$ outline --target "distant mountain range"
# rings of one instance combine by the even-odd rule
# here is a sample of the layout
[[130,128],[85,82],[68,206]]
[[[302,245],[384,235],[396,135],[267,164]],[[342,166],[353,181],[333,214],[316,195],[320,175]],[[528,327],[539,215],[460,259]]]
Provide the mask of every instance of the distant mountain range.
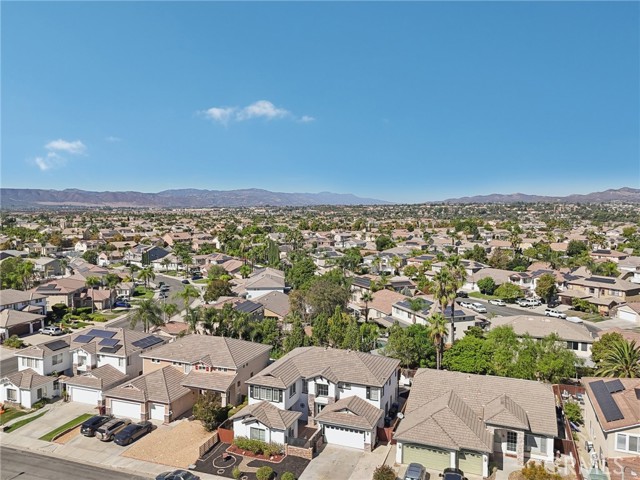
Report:
[[118,192],[97,192],[74,189],[57,190],[0,188],[0,205],[5,209],[56,207],[60,206],[81,207],[141,207],[172,208],[243,207],[266,206],[303,206],[326,205],[373,205],[391,203],[382,200],[361,198],[351,194],[340,194],[328,192],[312,193],[291,193],[275,192],[259,189],[248,189],[221,191],[217,190],[184,189],[168,190],[155,193],[145,193],[132,191]]
[[519,193],[509,194],[494,194],[466,197],[447,199],[443,203],[520,203],[536,203],[540,202],[551,203],[596,203],[617,201],[631,203],[640,203],[640,189],[625,187],[618,189],[610,189],[605,191],[586,194],[573,194],[566,196],[551,196],[531,195]]

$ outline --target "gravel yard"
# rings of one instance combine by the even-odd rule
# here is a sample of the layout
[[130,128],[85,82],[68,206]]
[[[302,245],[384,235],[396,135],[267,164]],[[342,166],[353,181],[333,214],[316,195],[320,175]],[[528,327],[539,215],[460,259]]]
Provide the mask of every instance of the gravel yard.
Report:
[[182,420],[171,426],[163,425],[134,443],[122,456],[180,468],[186,468],[190,465],[195,463],[199,456],[199,446],[213,436],[213,432],[207,432],[198,421]]
[[79,435],[80,435],[80,426],[77,426],[77,427],[70,431],[59,437],[54,441],[56,442],[54,443],[65,444],[73,439]]

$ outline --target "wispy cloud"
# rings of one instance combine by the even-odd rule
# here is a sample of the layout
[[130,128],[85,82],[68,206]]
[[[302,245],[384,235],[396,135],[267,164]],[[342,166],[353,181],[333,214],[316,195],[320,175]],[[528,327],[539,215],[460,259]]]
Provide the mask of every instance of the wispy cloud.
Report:
[[111,143],[117,143],[122,141],[122,138],[115,136],[108,136],[104,139],[108,142]]
[[86,147],[82,141],[78,140],[72,141],[67,141],[62,139],[58,139],[50,142],[45,145],[45,149],[52,151],[57,151],[75,155],[80,154],[84,154],[86,151]]
[[81,140],[69,141],[62,139],[58,139],[49,142],[43,146],[46,151],[46,154],[34,157],[28,161],[39,168],[43,172],[62,167],[67,164],[67,158],[61,154],[72,155],[84,155],[87,150],[86,146]]
[[312,116],[305,115],[298,117],[288,110],[283,108],[277,107],[271,102],[267,100],[259,100],[245,107],[229,106],[219,106],[210,108],[200,112],[204,117],[220,124],[226,125],[232,122],[240,122],[260,118],[268,120],[281,119],[286,119],[286,118],[304,123],[308,123],[315,120]]

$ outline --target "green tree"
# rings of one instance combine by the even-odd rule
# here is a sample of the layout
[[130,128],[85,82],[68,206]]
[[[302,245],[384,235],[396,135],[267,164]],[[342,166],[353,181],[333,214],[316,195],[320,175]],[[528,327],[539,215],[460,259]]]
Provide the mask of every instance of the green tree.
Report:
[[292,266],[285,273],[286,283],[296,289],[301,288],[308,283],[314,278],[316,267],[313,261],[310,257],[304,256],[294,262]]
[[609,332],[611,333],[606,333],[601,336],[593,343],[591,351],[591,357],[594,364],[598,365],[612,349],[612,346],[625,341],[624,337],[619,332]]
[[293,320],[291,329],[285,337],[283,345],[284,353],[287,353],[292,350],[296,348],[301,347],[306,345],[306,337],[302,323],[299,317],[296,316]]
[[336,306],[333,315],[328,320],[329,329],[328,336],[328,340],[331,346],[339,348],[344,344],[345,336],[351,317],[347,314],[342,312],[341,306]]
[[95,250],[88,250],[83,253],[82,258],[89,263],[94,264],[92,265],[97,265],[98,256],[98,252]]
[[489,374],[500,376],[509,376],[516,362],[519,345],[519,340],[512,328],[507,326],[502,326],[493,329],[487,333],[486,338],[488,353],[492,359]]
[[361,297],[361,301],[365,304],[365,310],[364,308],[365,314],[365,322],[368,322],[369,310],[369,303],[373,301],[373,295],[368,291],[367,291],[363,293]]
[[539,351],[539,354],[537,359],[535,376],[542,380],[552,383],[559,383],[563,381],[574,377],[576,370],[576,364],[580,363],[574,353],[566,348],[566,342],[562,341],[558,335],[554,333],[545,337],[541,340],[535,343]]
[[366,352],[370,352],[377,348],[377,340],[379,336],[379,331],[378,326],[372,323],[365,323],[360,326],[360,351]]
[[329,331],[329,326],[327,318],[325,315],[319,315],[314,319],[313,326],[312,336],[313,344],[317,346],[323,346],[328,345]]
[[488,262],[487,252],[482,246],[478,245],[474,245],[472,249],[467,250],[463,255],[465,259],[473,260],[477,262],[486,263]]
[[502,298],[505,302],[512,303],[518,298],[522,296],[522,292],[520,288],[516,285],[508,282],[504,282],[494,291],[494,295]]
[[616,277],[620,275],[620,273],[615,262],[609,261],[604,261],[606,262],[594,263],[592,270],[591,268],[593,274],[598,275],[612,277]]
[[311,309],[314,316],[324,314],[328,316],[334,313],[336,307],[345,308],[350,297],[350,291],[347,286],[338,284],[326,278],[318,277],[310,283],[304,294],[304,301]]
[[88,289],[90,293],[91,299],[92,314],[93,314],[95,310],[94,297],[94,291],[95,287],[100,286],[102,282],[100,278],[95,276],[90,276],[85,279],[85,284]]
[[200,395],[193,407],[193,414],[194,418],[201,421],[205,429],[209,432],[216,430],[220,424],[226,420],[228,416],[229,407],[222,407],[221,398],[220,394],[209,391]]
[[489,295],[492,295],[496,289],[496,285],[494,280],[490,277],[485,277],[477,281],[477,285],[481,293]]
[[571,257],[580,256],[588,251],[588,247],[586,243],[582,241],[576,240],[570,240],[567,246],[566,254]]
[[565,402],[563,407],[565,415],[569,421],[575,424],[582,424],[583,422],[582,410],[579,404],[575,402]]
[[149,266],[142,269],[138,272],[138,279],[142,280],[145,284],[145,288],[148,288],[149,282],[154,280],[156,276],[153,267]]
[[144,299],[139,302],[138,306],[130,316],[130,326],[132,330],[140,322],[143,326],[143,331],[148,333],[150,326],[159,326],[163,324],[162,317],[162,310],[156,301],[152,299]]
[[252,271],[251,265],[245,264],[240,267],[239,272],[241,274],[242,278],[248,278]]
[[183,300],[185,308],[189,307],[193,299],[199,298],[200,293],[193,285],[187,284],[189,285],[185,285],[184,289],[176,294],[179,298]]
[[382,251],[395,247],[395,243],[393,241],[389,236],[385,235],[380,235],[375,239],[376,248],[378,251]]
[[443,354],[443,365],[449,370],[483,375],[490,371],[491,359],[484,339],[473,335],[464,334],[466,335]]
[[448,335],[448,330],[445,317],[442,314],[436,313],[429,319],[428,334],[436,349],[436,369],[441,369],[444,344],[445,339]]
[[178,308],[176,304],[174,303],[167,303],[162,306],[163,313],[165,317],[165,322],[166,320],[167,319],[171,319],[177,312],[178,314]]
[[596,371],[596,375],[604,377],[631,378],[636,378],[640,377],[640,347],[637,346],[635,341],[624,341],[613,343],[610,350],[604,356],[598,365]]
[[360,351],[361,347],[361,342],[360,329],[358,323],[352,316],[348,321],[347,326],[344,332],[344,336],[342,340],[341,348],[356,351]]
[[[121,281],[120,277],[116,274],[112,273],[108,273],[104,278],[104,284],[109,288],[110,292],[110,298],[114,297],[113,296],[113,291]],[[110,301],[110,310],[113,311],[113,303],[114,302]]]
[[394,358],[400,361],[400,365],[406,368],[414,367],[417,362],[416,354],[414,346],[414,342],[406,330],[396,323],[389,330],[389,335],[387,343],[384,349],[385,355],[389,357]]
[[537,285],[535,290],[536,294],[540,297],[547,303],[548,303],[554,298],[558,291],[556,284],[556,280],[554,275],[550,273],[545,273],[537,280]]
[[230,296],[232,293],[230,281],[219,279],[208,280],[208,284],[205,292],[203,296],[204,300],[208,302],[212,302],[217,300],[222,296]]

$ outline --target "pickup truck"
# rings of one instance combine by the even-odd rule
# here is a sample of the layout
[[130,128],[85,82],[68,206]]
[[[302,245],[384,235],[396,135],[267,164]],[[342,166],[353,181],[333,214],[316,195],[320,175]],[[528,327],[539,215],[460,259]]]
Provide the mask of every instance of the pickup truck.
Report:
[[39,333],[48,335],[53,336],[63,335],[65,333],[64,332],[60,327],[56,326],[49,326],[39,329]]

